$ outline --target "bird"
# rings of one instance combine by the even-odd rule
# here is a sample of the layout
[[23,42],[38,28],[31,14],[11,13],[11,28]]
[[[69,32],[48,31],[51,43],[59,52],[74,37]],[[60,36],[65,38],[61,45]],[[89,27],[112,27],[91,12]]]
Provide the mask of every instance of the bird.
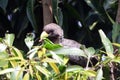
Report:
[[[59,44],[63,45],[62,46],[70,48],[71,47],[79,48],[83,45],[78,42],[77,41],[65,38],[64,37],[64,32],[62,28],[58,25],[55,23],[50,23],[46,25],[45,25],[43,29],[43,31],[44,31],[49,35],[48,38],[49,39],[54,43]],[[84,67],[87,65],[84,63],[87,63],[87,59],[81,56],[77,56],[69,55],[69,63],[75,65],[80,65]]]

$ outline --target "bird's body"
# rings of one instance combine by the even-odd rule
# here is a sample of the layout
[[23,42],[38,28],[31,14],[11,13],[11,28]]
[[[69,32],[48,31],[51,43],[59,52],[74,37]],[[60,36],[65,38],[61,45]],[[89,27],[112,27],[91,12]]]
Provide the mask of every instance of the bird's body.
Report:
[[[53,43],[57,43],[62,45],[62,46],[70,48],[71,47],[73,47],[80,48],[81,44],[73,40],[64,38],[64,33],[61,27],[58,25],[54,23],[51,23],[49,24],[43,27],[45,28],[43,30],[47,32],[49,36],[48,37]],[[70,63],[80,65],[84,67],[87,65],[85,64],[87,60],[83,57],[76,56],[70,55],[69,56],[69,61]]]

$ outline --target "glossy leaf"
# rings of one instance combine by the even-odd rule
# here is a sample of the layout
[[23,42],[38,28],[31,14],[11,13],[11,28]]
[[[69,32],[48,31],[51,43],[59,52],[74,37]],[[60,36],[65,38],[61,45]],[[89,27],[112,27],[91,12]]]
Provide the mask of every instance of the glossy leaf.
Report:
[[14,47],[12,47],[15,53],[16,55],[17,53],[17,56],[23,60],[23,56],[21,52],[21,51]]
[[101,67],[97,72],[97,75],[95,80],[102,80],[103,78],[103,72]]
[[10,80],[22,80],[23,74],[23,72],[22,72],[20,67],[15,67],[15,70],[11,73]]
[[29,64],[29,69],[31,77],[33,78],[33,67],[30,65]]
[[48,77],[50,76],[50,72],[48,70],[43,67],[37,65],[35,66],[38,71],[39,71],[47,77]]
[[86,54],[89,58],[93,56],[95,53],[95,49],[92,47],[90,47],[85,50]]
[[55,72],[57,74],[61,73],[60,72],[59,69],[55,63],[53,63],[49,62],[49,64]]
[[50,51],[50,55],[51,53],[54,60],[55,59],[59,64],[63,64],[64,63],[62,59],[62,58],[57,55],[55,55],[57,54],[52,51]]
[[7,47],[8,46],[2,43],[0,43],[1,48],[0,46],[0,52],[2,52],[6,50]]
[[42,59],[41,62],[48,62],[52,63],[56,63],[58,62],[54,59],[48,58],[44,58],[46,59]]
[[69,55],[78,56],[82,56],[87,57],[84,52],[84,51],[78,48],[68,48],[62,47],[64,48],[60,48],[52,51],[55,52],[56,54]]
[[79,66],[78,66],[70,66],[66,68],[66,72],[81,72],[85,70],[81,67]]
[[106,53],[110,58],[114,58],[113,52],[113,48],[112,44],[108,38],[106,37],[105,33],[101,30],[99,30],[99,32],[101,39],[106,51]]
[[85,70],[84,73],[85,74],[90,77],[96,77],[96,72],[92,70]]
[[3,74],[9,73],[15,71],[15,69],[13,68],[7,68],[9,69],[5,69],[0,71],[0,75]]
[[49,50],[53,50],[61,47],[61,45],[52,43],[49,39],[44,39],[44,47]]
[[3,67],[8,65],[8,61],[4,60],[6,59],[10,56],[5,52],[0,52],[0,67]]
[[7,46],[12,46],[15,38],[15,35],[13,34],[7,34],[9,33],[5,34],[5,42],[9,45]]
[[29,73],[26,73],[23,78],[23,80],[29,80],[30,76],[29,77]]
[[25,41],[25,43],[29,49],[29,51],[32,47],[34,43],[34,34],[31,33],[27,35],[24,41]]

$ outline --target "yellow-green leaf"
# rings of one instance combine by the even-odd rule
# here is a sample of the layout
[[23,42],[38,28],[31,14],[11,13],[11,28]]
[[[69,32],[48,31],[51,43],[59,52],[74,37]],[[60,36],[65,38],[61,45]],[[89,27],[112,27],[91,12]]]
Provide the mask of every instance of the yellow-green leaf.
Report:
[[23,78],[23,80],[29,80],[29,73],[26,73]]
[[4,74],[15,71],[15,69],[13,68],[7,68],[9,69],[5,69],[0,71],[0,75],[3,74]]
[[113,52],[113,48],[112,44],[108,38],[106,36],[104,32],[100,29],[99,32],[101,39],[106,51],[106,53],[110,58],[114,58]]
[[48,58],[43,59],[41,62],[49,62],[56,63],[58,62],[54,59]]
[[57,74],[61,73],[60,72],[56,64],[54,63],[50,63],[49,61],[49,64],[55,72]]
[[14,46],[13,49],[18,56],[23,60],[23,56],[21,52],[19,52],[21,51],[16,48]]
[[47,77],[51,76],[50,75],[50,72],[45,68],[38,65],[35,66],[37,70],[38,70]]

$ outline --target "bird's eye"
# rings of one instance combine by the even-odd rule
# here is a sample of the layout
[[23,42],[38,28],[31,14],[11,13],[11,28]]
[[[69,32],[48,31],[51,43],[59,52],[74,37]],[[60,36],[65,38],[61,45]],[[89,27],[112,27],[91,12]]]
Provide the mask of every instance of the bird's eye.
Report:
[[49,34],[53,34],[54,30],[48,30],[47,33]]

